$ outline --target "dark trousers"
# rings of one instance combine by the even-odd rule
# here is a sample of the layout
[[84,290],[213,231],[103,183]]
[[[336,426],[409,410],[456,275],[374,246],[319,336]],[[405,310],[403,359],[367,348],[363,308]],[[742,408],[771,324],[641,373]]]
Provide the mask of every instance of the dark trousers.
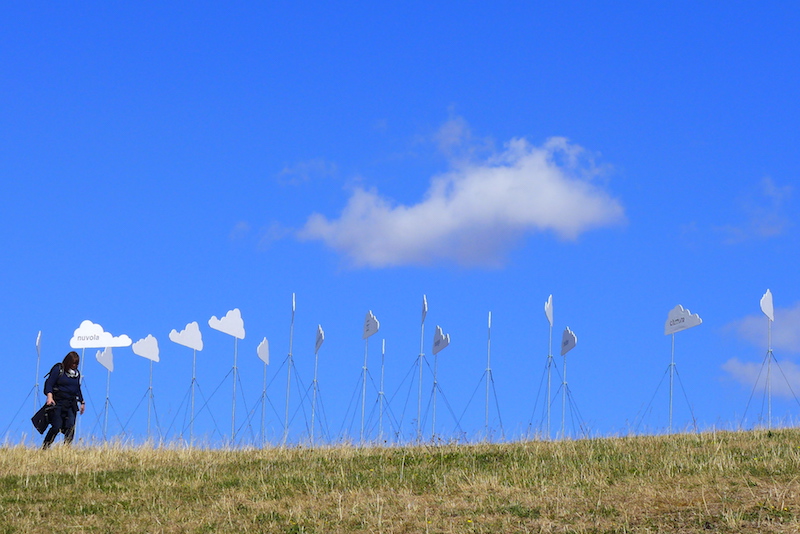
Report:
[[61,402],[57,401],[55,407],[50,413],[50,419],[51,427],[44,438],[43,448],[46,449],[52,444],[59,432],[63,432],[65,436],[64,440],[65,444],[70,444],[74,437],[74,431],[77,409],[75,405],[75,401]]

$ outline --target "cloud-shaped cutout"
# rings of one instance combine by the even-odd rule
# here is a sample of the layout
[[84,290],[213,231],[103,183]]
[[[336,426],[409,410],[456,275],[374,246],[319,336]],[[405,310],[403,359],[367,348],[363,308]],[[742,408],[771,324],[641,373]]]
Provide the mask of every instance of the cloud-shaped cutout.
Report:
[[545,314],[551,327],[553,326],[553,297],[551,293],[548,298],[544,305]]
[[[753,388],[758,385],[758,391],[764,391],[766,387],[766,373],[763,369],[763,363],[743,362],[737,358],[733,358],[724,363],[721,367],[732,379],[748,388]],[[788,399],[796,398],[795,392],[800,388],[800,365],[788,360],[784,360],[778,363],[781,373],[773,373],[771,381],[771,390],[773,394]]]
[[450,343],[450,334],[443,334],[442,328],[437,325],[434,336],[433,345],[433,354],[435,355],[442,350],[447,347]]
[[155,362],[159,362],[159,349],[157,339],[153,336],[149,334],[146,338],[141,339],[132,345],[132,349],[134,353]]
[[762,311],[770,320],[774,322],[774,314],[773,297],[771,292],[768,288],[765,293],[762,297],[760,301],[760,306]]
[[577,337],[572,330],[568,327],[566,327],[562,335],[561,350],[561,355],[564,356],[577,345]]
[[372,190],[356,188],[338,219],[330,219],[319,213],[312,214],[297,235],[300,240],[318,240],[342,254],[356,267],[383,267],[407,265],[429,265],[448,260],[463,265],[499,266],[503,263],[507,254],[527,233],[553,233],[562,239],[573,240],[590,229],[623,223],[625,219],[623,206],[594,180],[600,173],[583,154],[583,150],[562,138],[551,138],[541,147],[533,146],[523,139],[513,139],[507,144],[504,151],[483,161],[454,163],[451,171],[432,179],[428,190],[417,204],[400,205]]
[[96,354],[96,360],[104,367],[110,372],[114,371],[113,353],[111,347],[108,347],[101,351],[99,349]]
[[211,317],[208,322],[209,326],[214,329],[240,339],[244,339],[245,335],[244,323],[239,308],[228,311],[224,318],[219,319],[215,316]]
[[379,322],[375,316],[372,311],[368,311],[365,318],[364,327],[363,332],[362,339],[366,339],[371,336],[378,332],[380,326]]
[[125,347],[132,345],[132,340],[126,335],[114,336],[110,333],[104,331],[103,327],[88,320],[84,320],[74,332],[73,336],[70,341],[70,346],[76,349],[118,347]]
[[[774,316],[778,319],[772,323],[772,348],[782,352],[800,353],[800,303],[796,303],[792,308],[778,308],[774,310]],[[769,342],[767,321],[764,321],[764,315],[759,314],[748,316],[724,326],[724,331],[733,332],[738,337],[759,348],[766,349]]]
[[184,329],[179,332],[174,329],[169,333],[169,339],[176,343],[193,349],[197,351],[202,351],[203,347],[202,335],[197,322],[190,322]]
[[265,336],[259,345],[258,344],[257,351],[257,355],[265,364],[269,365],[269,345],[268,341]]
[[697,314],[693,314],[681,305],[678,305],[669,312],[664,328],[664,334],[668,335],[700,325],[702,323],[702,319]]
[[318,325],[318,328],[316,336],[315,345],[315,353],[319,352],[319,350],[321,347],[324,341],[325,337],[324,332],[321,326],[322,325]]

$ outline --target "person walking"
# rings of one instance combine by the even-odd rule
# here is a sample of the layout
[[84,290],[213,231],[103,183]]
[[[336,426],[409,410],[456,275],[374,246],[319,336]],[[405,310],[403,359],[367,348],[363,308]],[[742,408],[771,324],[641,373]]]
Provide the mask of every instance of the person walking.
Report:
[[47,449],[51,446],[59,432],[64,433],[64,442],[67,446],[73,442],[77,413],[83,414],[85,410],[85,403],[81,389],[81,377],[78,368],[80,357],[76,352],[72,351],[65,356],[62,362],[56,363],[50,371],[44,386],[44,392],[47,396],[46,405],[54,407],[50,413],[50,421],[51,427],[45,436],[42,448]]

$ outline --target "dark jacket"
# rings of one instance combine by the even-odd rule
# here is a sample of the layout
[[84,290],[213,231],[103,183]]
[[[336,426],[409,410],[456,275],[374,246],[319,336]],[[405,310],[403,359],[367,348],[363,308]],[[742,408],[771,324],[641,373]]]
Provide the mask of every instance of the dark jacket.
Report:
[[62,363],[57,363],[52,368],[44,385],[44,394],[52,393],[55,401],[76,401],[82,404],[83,398],[81,387],[81,379],[80,374],[76,369],[76,376],[72,377],[68,376],[66,370],[62,370]]

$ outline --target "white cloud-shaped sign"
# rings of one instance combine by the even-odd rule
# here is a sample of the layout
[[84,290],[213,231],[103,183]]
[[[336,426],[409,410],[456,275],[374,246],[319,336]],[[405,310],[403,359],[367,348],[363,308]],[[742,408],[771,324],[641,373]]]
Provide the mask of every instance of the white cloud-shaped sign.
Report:
[[211,317],[208,322],[209,326],[214,329],[243,340],[245,336],[244,324],[242,319],[240,310],[236,307],[235,309],[228,311],[226,315],[220,319],[215,316]]
[[702,319],[697,314],[693,314],[681,305],[678,305],[670,311],[664,327],[664,334],[668,335],[697,326],[702,323]]
[[433,352],[434,356],[435,355],[442,350],[447,347],[450,343],[450,334],[445,335],[442,330],[440,326],[436,325],[436,330],[434,335]]
[[70,346],[75,349],[96,348],[121,347],[126,347],[132,345],[132,340],[126,335],[114,336],[110,333],[104,331],[103,327],[88,320],[84,320],[74,332],[73,336],[70,341]]
[[769,319],[769,320],[774,322],[774,316],[773,297],[771,292],[768,288],[766,292],[762,297],[760,301],[760,306],[762,311]]
[[428,310],[428,305],[426,295],[423,295],[422,307],[421,324],[425,324],[424,323]]
[[325,335],[324,337],[324,332],[321,326],[322,325],[318,325],[318,328],[316,336],[315,345],[315,353],[317,353],[321,347],[324,341]]
[[157,340],[153,335],[149,335],[145,338],[141,339],[132,345],[132,349],[134,353],[155,362],[159,362],[159,349]]
[[179,332],[174,329],[169,333],[169,339],[176,343],[193,349],[197,351],[202,351],[203,347],[202,335],[197,322],[192,322],[186,325],[185,329]]
[[564,331],[562,336],[561,349],[561,355],[564,356],[577,345],[577,337],[574,333],[569,327],[566,327]]
[[363,334],[362,339],[366,339],[378,332],[380,326],[379,322],[375,316],[372,311],[368,311],[365,318]]
[[268,341],[265,336],[259,345],[258,344],[257,350],[257,354],[259,358],[267,365],[269,365],[269,345]]
[[110,372],[114,372],[113,353],[111,347],[108,347],[101,351],[99,349],[96,354],[96,360],[104,367]]
[[553,326],[553,298],[551,293],[548,298],[544,305],[545,314],[551,327]]

